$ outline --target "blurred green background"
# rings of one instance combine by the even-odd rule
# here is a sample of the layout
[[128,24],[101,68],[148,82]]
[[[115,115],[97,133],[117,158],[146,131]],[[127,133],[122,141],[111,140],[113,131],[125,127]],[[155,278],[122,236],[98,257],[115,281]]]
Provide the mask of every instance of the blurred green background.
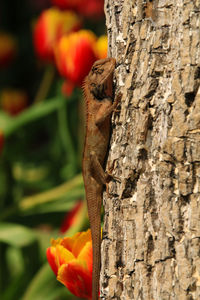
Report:
[[[84,123],[82,93],[78,87],[68,99],[61,94],[61,87],[63,80],[57,73],[54,66],[45,64],[38,60],[34,52],[32,37],[32,28],[34,21],[43,10],[51,6],[49,0],[0,0],[0,31],[6,32],[12,35],[16,41],[16,55],[10,64],[0,67],[0,94],[5,89],[15,89],[25,91],[28,100],[26,109],[13,117],[0,107],[0,129],[3,135],[3,148],[0,155],[0,299],[5,300],[78,299],[69,293],[67,289],[57,281],[46,260],[46,248],[50,246],[50,238],[61,236],[60,229],[67,212],[71,211],[78,201],[84,201],[84,190],[81,172],[81,164],[84,135]],[[88,225],[87,212],[84,204],[79,220],[66,231],[67,235],[86,229]],[[104,20],[96,22],[89,20],[85,20],[84,26],[91,29],[96,33],[104,33]],[[38,102],[38,93],[46,97]]]

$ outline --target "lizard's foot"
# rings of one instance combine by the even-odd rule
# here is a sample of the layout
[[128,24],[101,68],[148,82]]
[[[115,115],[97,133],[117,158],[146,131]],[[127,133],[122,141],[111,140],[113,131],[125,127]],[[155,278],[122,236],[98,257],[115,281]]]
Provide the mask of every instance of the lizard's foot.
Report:
[[122,95],[121,91],[120,93],[118,93],[113,103],[113,112],[120,112],[120,109],[117,109],[118,104],[121,102]]
[[108,195],[110,194],[109,189],[109,184],[111,180],[115,180],[116,181],[121,182],[120,178],[116,176],[115,177],[112,173],[113,169],[113,165],[112,167],[108,167],[108,170],[105,172],[106,176],[106,181],[105,183],[106,187],[106,191]]
[[108,166],[106,172],[106,182],[109,182],[113,179],[119,182],[121,182],[120,178],[112,174],[114,168],[115,160],[116,162],[115,158],[112,163],[112,164],[108,162]]

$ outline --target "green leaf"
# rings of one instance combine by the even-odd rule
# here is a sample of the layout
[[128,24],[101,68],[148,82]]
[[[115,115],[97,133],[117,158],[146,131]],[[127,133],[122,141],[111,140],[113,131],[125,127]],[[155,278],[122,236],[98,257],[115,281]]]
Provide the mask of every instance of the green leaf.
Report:
[[21,291],[23,288],[23,291],[26,285],[25,274],[23,273],[21,273],[13,279],[5,290],[1,295],[1,300],[7,300],[16,299],[20,299]]
[[79,187],[75,190],[70,192],[64,197],[56,199],[52,202],[41,204],[42,205],[39,204],[29,209],[22,211],[22,215],[39,214],[49,213],[56,212],[66,212],[73,208],[75,201],[77,201],[77,199],[83,199],[84,197],[84,189]]
[[12,118],[7,114],[1,111],[0,112],[0,128],[4,133],[4,129],[9,126],[12,121]]
[[[10,118],[10,117],[4,114],[0,114],[0,128],[4,129],[3,130],[4,134],[6,137],[12,134],[19,129],[19,128],[39,119],[44,117],[57,110],[61,107],[65,105],[65,103],[64,99],[60,98],[56,98],[52,99],[49,99],[42,103],[35,105],[32,106],[25,110],[24,111],[14,118]],[[1,123],[2,123],[2,127],[1,127]]]
[[75,189],[79,189],[83,184],[82,174],[78,174],[78,175],[69,181],[47,191],[40,193],[36,195],[29,196],[22,199],[19,205],[19,206],[20,211],[27,210],[34,207],[34,206],[41,205],[45,203],[54,201],[59,199],[71,192]]
[[36,239],[37,238],[34,232],[26,227],[17,224],[11,223],[0,222],[0,242],[3,242],[8,244],[12,246],[21,247],[27,246],[28,245],[34,242]]
[[61,299],[61,298],[59,297],[63,295],[63,289],[64,291],[65,297],[61,297],[64,299],[72,299],[67,297],[67,295],[71,295],[65,287],[63,288],[61,284],[58,283],[54,274],[47,263],[43,265],[43,266],[36,275],[33,279],[25,293],[23,297],[22,296],[22,300],[52,300]]

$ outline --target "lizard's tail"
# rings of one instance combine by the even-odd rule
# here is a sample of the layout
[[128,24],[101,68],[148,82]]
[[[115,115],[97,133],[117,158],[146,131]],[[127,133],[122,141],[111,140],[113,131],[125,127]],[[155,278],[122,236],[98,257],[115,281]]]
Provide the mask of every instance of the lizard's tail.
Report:
[[92,226],[91,227],[92,240],[93,250],[93,262],[92,281],[92,300],[98,300],[99,298],[99,283],[100,275],[101,255],[101,215],[100,211],[96,214],[95,214],[93,219],[91,223],[94,225]]

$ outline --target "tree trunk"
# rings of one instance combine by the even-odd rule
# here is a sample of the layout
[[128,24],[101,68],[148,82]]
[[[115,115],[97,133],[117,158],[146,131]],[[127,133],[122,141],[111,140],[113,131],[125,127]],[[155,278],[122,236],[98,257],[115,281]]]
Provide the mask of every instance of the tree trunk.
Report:
[[113,130],[107,168],[112,167],[113,178],[109,184],[109,193],[104,193],[104,206],[105,212],[102,250],[101,295],[102,299],[128,299],[161,300],[170,299],[183,300],[200,299],[200,0],[157,0],[153,1],[131,0],[105,0],[105,10],[109,41],[109,56],[117,58],[116,73],[116,92],[122,91],[121,112],[115,112],[113,118]]

